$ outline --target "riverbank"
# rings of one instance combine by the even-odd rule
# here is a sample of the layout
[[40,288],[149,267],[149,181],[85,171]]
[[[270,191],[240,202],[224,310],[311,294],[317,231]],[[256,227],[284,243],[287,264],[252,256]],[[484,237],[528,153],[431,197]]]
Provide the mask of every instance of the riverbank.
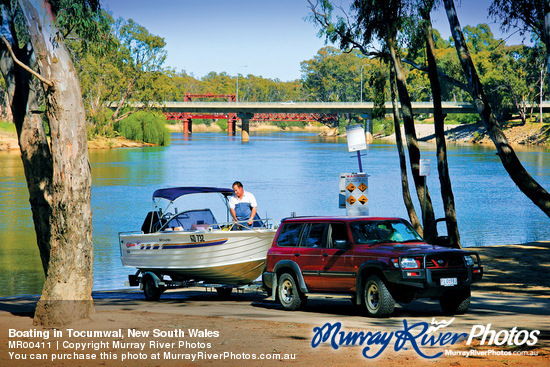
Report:
[[[547,145],[550,138],[550,124],[531,123],[522,126],[512,125],[504,128],[503,130],[510,143],[516,145]],[[493,144],[488,136],[484,127],[480,124],[465,124],[461,125],[445,125],[447,142],[473,144]],[[337,136],[337,129],[321,125],[309,124],[303,127],[290,126],[283,128],[269,123],[251,123],[249,131],[264,132],[313,132],[325,136]],[[110,138],[100,137],[87,142],[89,149],[104,149],[151,146],[151,144],[129,140],[123,137]],[[0,131],[0,151],[15,151],[19,149],[16,133],[12,132]],[[415,124],[417,138],[421,141],[435,142],[434,128],[432,124]],[[209,132],[222,132],[223,130],[216,124],[193,124],[194,133]],[[378,133],[374,135],[375,139],[395,141],[395,133],[387,136]],[[182,124],[167,124],[166,126],[173,132],[182,132]],[[402,127],[402,134],[404,137],[404,131]]]
[[[550,138],[550,124],[529,123],[524,125],[511,124],[503,127],[503,131],[509,142],[514,145],[547,145]],[[492,141],[488,135],[486,129],[480,122],[476,124],[445,125],[445,134],[447,142],[470,144],[492,144]],[[433,124],[416,124],[415,128],[418,140],[422,141],[435,142],[434,128]],[[395,141],[395,133],[388,136],[378,135],[375,134],[375,138],[393,141]],[[404,128],[402,126],[401,133],[404,138]]]

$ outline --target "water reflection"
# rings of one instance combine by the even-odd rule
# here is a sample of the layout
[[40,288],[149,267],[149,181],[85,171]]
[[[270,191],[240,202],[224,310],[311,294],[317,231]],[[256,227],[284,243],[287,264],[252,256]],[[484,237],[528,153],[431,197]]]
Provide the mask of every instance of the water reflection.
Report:
[[[306,133],[276,133],[252,134],[249,144],[242,144],[239,136],[229,137],[223,134],[201,133],[185,137],[180,133],[174,133],[170,147],[136,148],[90,151],[93,181],[92,191],[95,289],[121,288],[134,269],[122,267],[117,242],[117,232],[139,229],[146,213],[151,207],[151,195],[156,188],[174,186],[212,186],[229,187],[234,180],[243,181],[245,189],[254,193],[259,203],[259,212],[278,221],[294,212],[300,215],[344,215],[345,211],[338,208],[338,174],[357,171],[356,155],[348,152],[345,139],[325,138]],[[520,192],[508,176],[492,147],[448,145],[450,175],[452,181],[462,242],[466,246],[506,244],[550,239],[549,219]],[[22,165],[18,154],[0,153],[0,257],[0,296],[33,293],[40,293],[43,280],[42,269],[37,248]],[[385,142],[370,144],[362,164],[369,176],[369,206],[371,215],[407,217],[401,194],[399,164],[395,145]],[[518,149],[518,155],[526,168],[545,188],[550,189],[550,152],[542,148]],[[428,182],[437,217],[443,216],[433,144],[421,143],[422,156],[432,160],[431,171]],[[414,198],[419,213],[419,201]]]

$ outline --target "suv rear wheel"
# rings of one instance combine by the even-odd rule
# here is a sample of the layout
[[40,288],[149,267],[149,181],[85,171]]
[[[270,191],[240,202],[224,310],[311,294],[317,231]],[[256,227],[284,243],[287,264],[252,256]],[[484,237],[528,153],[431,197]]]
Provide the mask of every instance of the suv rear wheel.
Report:
[[367,314],[372,317],[387,317],[392,314],[395,306],[395,301],[383,281],[377,275],[371,275],[366,279],[364,290],[364,297],[363,299]]
[[295,278],[291,274],[287,273],[282,273],[278,280],[277,295],[280,303],[285,310],[293,311],[299,308],[305,300],[305,296],[301,292],[298,287]]

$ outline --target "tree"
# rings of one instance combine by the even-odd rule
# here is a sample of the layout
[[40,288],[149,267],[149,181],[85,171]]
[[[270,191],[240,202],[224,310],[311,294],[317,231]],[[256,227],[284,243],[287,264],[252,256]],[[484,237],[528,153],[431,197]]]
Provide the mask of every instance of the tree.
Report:
[[[11,107],[17,131],[40,253],[46,277],[43,292],[36,308],[34,323],[45,325],[64,325],[83,318],[88,318],[93,309],[93,301],[91,297],[93,278],[92,272],[93,252],[92,239],[91,178],[86,139],[85,115],[78,77],[71,60],[71,56],[56,25],[56,16],[68,3],[78,14],[81,21],[87,20],[88,15],[97,11],[99,4],[93,0],[71,1],[20,0],[16,2],[1,0],[3,42],[0,48],[2,74],[7,84]],[[47,141],[41,117],[37,112],[39,93],[34,87],[35,77],[39,77],[45,108],[45,117],[51,133],[51,144]],[[22,16],[22,23],[16,25],[18,11]],[[21,24],[26,33],[17,32]]]
[[489,9],[489,13],[496,19],[501,19],[503,30],[508,30],[513,27],[518,27],[523,34],[529,30],[537,35],[537,36],[546,46],[546,58],[547,74],[550,75],[550,0],[494,0]]
[[451,30],[458,56],[468,83],[469,91],[483,123],[496,148],[502,163],[509,175],[523,193],[548,216],[550,217],[550,194],[539,184],[532,177],[525,169],[522,165],[495,118],[472,60],[457,16],[453,0],[444,0],[445,7]]
[[434,129],[436,138],[437,156],[437,163],[441,190],[441,194],[445,212],[445,220],[450,246],[460,248],[460,240],[455,207],[454,198],[448,166],[446,145],[444,131],[444,123],[445,117],[442,110],[441,89],[438,74],[435,46],[433,40],[433,35],[430,14],[433,4],[433,0],[428,0],[423,2],[419,8],[423,20],[421,29],[422,28],[426,46],[426,57],[428,65],[428,73],[432,94],[434,109]]
[[[405,4],[398,0],[381,3],[375,0],[365,1],[354,1],[352,5],[353,15],[339,16],[334,23],[331,18],[334,7],[329,0],[322,1],[315,4],[308,0],[312,11],[312,19],[321,26],[321,33],[326,35],[327,39],[333,42],[338,41],[342,50],[357,48],[366,56],[371,56],[380,54],[368,51],[375,40],[382,42],[389,55],[397,84],[397,89],[401,106],[412,175],[418,197],[421,201],[425,200],[426,205],[422,205],[424,222],[423,235],[427,242],[433,242],[436,234],[435,219],[430,196],[419,173],[420,152],[416,135],[410,95],[407,89],[406,77],[398,52],[397,35],[403,24],[404,19],[406,19]],[[415,228],[420,230],[418,223],[414,223],[415,214],[409,212],[409,217]],[[406,203],[407,209],[414,208]],[[404,201],[408,196],[404,195]],[[353,22],[349,19],[353,18]]]

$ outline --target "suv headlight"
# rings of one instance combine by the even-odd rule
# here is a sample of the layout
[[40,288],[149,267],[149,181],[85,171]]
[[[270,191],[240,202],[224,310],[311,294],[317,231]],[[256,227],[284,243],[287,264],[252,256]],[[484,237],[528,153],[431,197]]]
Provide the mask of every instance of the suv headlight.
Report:
[[475,263],[471,255],[464,255],[464,259],[467,266],[474,266],[475,264]]
[[404,269],[415,269],[420,268],[419,264],[416,259],[412,258],[402,258],[400,261],[401,268]]

